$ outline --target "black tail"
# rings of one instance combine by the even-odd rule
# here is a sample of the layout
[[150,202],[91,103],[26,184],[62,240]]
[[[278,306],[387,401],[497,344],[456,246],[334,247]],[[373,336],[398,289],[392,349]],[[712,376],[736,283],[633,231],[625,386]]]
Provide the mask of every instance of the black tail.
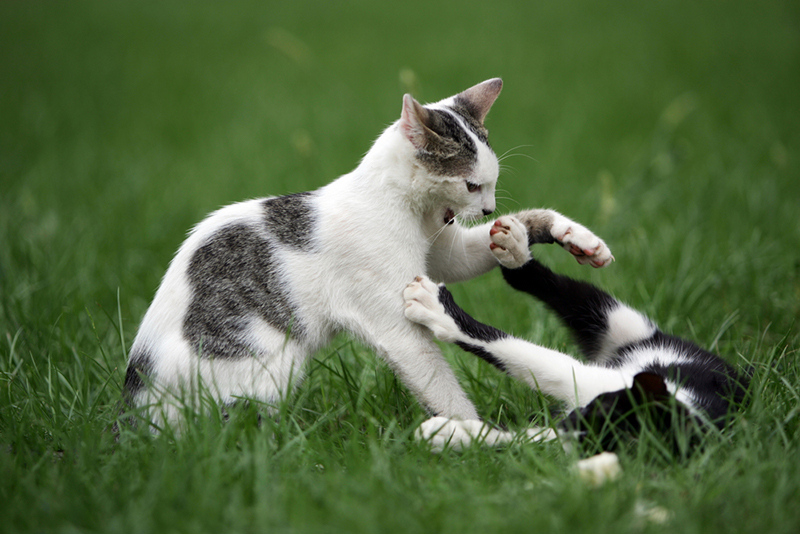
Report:
[[502,268],[503,275],[508,283],[517,290],[527,292],[543,302],[559,316],[566,326],[571,329],[581,349],[587,357],[591,358],[597,355],[601,347],[601,340],[608,327],[607,317],[609,312],[618,305],[617,301],[610,295],[590,284],[556,274],[535,259],[531,260],[518,269]]

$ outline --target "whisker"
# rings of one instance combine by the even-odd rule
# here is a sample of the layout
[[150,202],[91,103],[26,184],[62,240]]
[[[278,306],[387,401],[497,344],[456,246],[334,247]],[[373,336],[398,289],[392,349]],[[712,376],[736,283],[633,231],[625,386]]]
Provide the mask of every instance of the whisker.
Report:
[[501,174],[509,174],[516,177],[517,175],[516,171],[513,167],[500,165],[499,169]]
[[[452,259],[453,251],[456,244],[456,237],[454,234],[451,244],[449,253],[448,262],[451,263]],[[464,252],[464,256],[466,257],[466,247],[464,241],[464,232],[457,232],[457,234],[460,239],[462,248]],[[460,214],[456,214],[456,218],[461,222]]]
[[529,148],[535,146],[533,145],[520,145],[513,147],[504,152],[502,155],[498,156],[499,161],[509,156],[509,153],[520,148]]
[[502,159],[498,158],[498,162],[504,161],[506,159],[512,157],[517,157],[515,156],[524,157],[529,159],[532,161],[539,163],[539,160],[527,154],[519,153],[516,153],[512,154],[504,155]]
[[465,241],[465,233],[467,232],[460,232],[460,238],[463,255],[466,259],[467,253]]
[[525,157],[533,161],[538,163],[538,160],[527,154],[521,153],[512,153],[512,151],[525,147],[531,147],[534,145],[519,145],[519,146],[512,148],[508,150],[498,157],[498,163],[499,163],[510,157],[515,156],[520,156]]
[[428,238],[428,242],[432,245],[445,230],[450,223],[446,223],[441,227],[439,228],[435,234]]
[[520,202],[513,198],[509,197],[501,197],[501,198],[496,200],[498,200],[498,205],[502,204],[504,208],[508,208],[506,204],[500,201],[507,200],[512,202],[517,205],[516,206],[518,209],[521,205]]

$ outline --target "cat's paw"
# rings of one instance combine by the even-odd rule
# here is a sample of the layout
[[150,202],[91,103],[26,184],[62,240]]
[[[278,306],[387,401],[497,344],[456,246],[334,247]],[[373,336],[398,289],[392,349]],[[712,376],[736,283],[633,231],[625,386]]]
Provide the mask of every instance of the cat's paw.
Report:
[[437,416],[424,421],[416,431],[415,438],[419,441],[424,441],[429,444],[433,452],[439,453],[448,448],[456,451],[460,451],[468,447],[475,441],[491,446],[497,445],[511,439],[506,437],[503,432],[492,429],[480,420],[458,420]]
[[547,442],[559,439],[559,434],[553,428],[545,427],[538,427],[534,426],[526,430],[524,438],[531,442]]
[[430,446],[432,451],[438,453],[448,448],[459,452],[475,443],[490,447],[497,447],[517,442],[522,443],[545,442],[558,439],[558,435],[555,430],[548,428],[532,427],[523,434],[518,435],[510,432],[496,429],[480,420],[459,420],[437,416],[424,421],[415,433],[415,438],[419,441],[426,441]]
[[596,268],[605,267],[615,260],[605,242],[585,227],[565,217],[559,215],[553,223],[551,233],[554,239],[566,250],[572,254],[581,265],[588,264]]
[[437,339],[446,342],[454,342],[459,331],[457,325],[447,314],[438,297],[440,287],[425,276],[417,278],[404,289],[403,296],[406,303],[405,314],[406,318],[429,328]]
[[531,257],[528,242],[528,233],[526,227],[519,220],[512,216],[502,216],[492,225],[489,232],[491,241],[490,248],[497,260],[506,268],[513,269],[520,267],[529,261]]

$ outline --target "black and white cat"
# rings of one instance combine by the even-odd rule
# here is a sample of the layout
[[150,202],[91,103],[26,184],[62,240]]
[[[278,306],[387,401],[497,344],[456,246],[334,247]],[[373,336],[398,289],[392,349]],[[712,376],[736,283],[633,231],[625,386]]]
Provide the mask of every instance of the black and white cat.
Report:
[[[142,322],[131,349],[124,387],[130,406],[140,407],[155,426],[176,419],[182,406],[196,404],[201,389],[225,405],[243,397],[271,404],[286,395],[302,374],[305,361],[340,331],[347,331],[374,348],[424,406],[434,414],[476,420],[477,413],[427,330],[404,319],[402,293],[409,279],[423,272],[437,281],[456,282],[485,273],[498,264],[489,247],[491,223],[467,228],[457,220],[472,221],[494,212],[498,161],[488,142],[484,119],[501,90],[502,81],[494,78],[437,103],[423,107],[408,94],[403,99],[401,118],[383,132],[355,170],[316,191],[243,202],[221,208],[195,227],[176,254]],[[582,261],[602,266],[611,255],[589,231],[566,237],[563,244]],[[555,214],[549,217],[556,233],[569,220]]]
[[[732,403],[742,402],[748,379],[719,357],[688,341],[666,334],[647,318],[594,286],[556,274],[529,255],[528,244],[553,241],[539,219],[523,218],[524,224],[513,217],[499,218],[492,230],[492,249],[502,265],[505,279],[515,289],[529,293],[550,307],[572,331],[581,349],[590,362],[584,363],[566,354],[515,338],[495,328],[478,322],[457,306],[448,289],[420,276],[405,289],[406,317],[431,329],[437,339],[456,344],[532,387],[565,403],[572,411],[557,429],[528,429],[527,436],[539,440],[592,435],[605,447],[611,447],[616,436],[612,431],[637,432],[640,424],[636,406],[647,404],[650,417],[659,430],[668,430],[680,420],[699,420],[700,424],[722,423]],[[479,421],[457,421],[437,416],[423,423],[418,434],[440,450],[445,444],[458,448],[475,440],[493,444],[512,441],[514,434],[490,428]]]

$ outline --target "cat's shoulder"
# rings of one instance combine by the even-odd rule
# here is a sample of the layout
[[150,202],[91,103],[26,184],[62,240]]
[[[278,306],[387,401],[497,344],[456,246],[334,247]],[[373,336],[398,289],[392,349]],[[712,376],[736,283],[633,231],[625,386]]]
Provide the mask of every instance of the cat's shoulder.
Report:
[[266,198],[256,198],[225,205],[211,212],[191,229],[189,233],[189,239],[203,239],[216,232],[220,229],[231,225],[242,224],[250,225],[264,217],[264,203],[276,197],[268,197]]
[[317,192],[302,192],[287,195],[255,198],[226,205],[210,213],[191,230],[185,245],[189,247],[198,246],[221,231],[239,227],[258,234],[274,236],[282,244],[303,248],[310,239],[318,213],[316,202]]

